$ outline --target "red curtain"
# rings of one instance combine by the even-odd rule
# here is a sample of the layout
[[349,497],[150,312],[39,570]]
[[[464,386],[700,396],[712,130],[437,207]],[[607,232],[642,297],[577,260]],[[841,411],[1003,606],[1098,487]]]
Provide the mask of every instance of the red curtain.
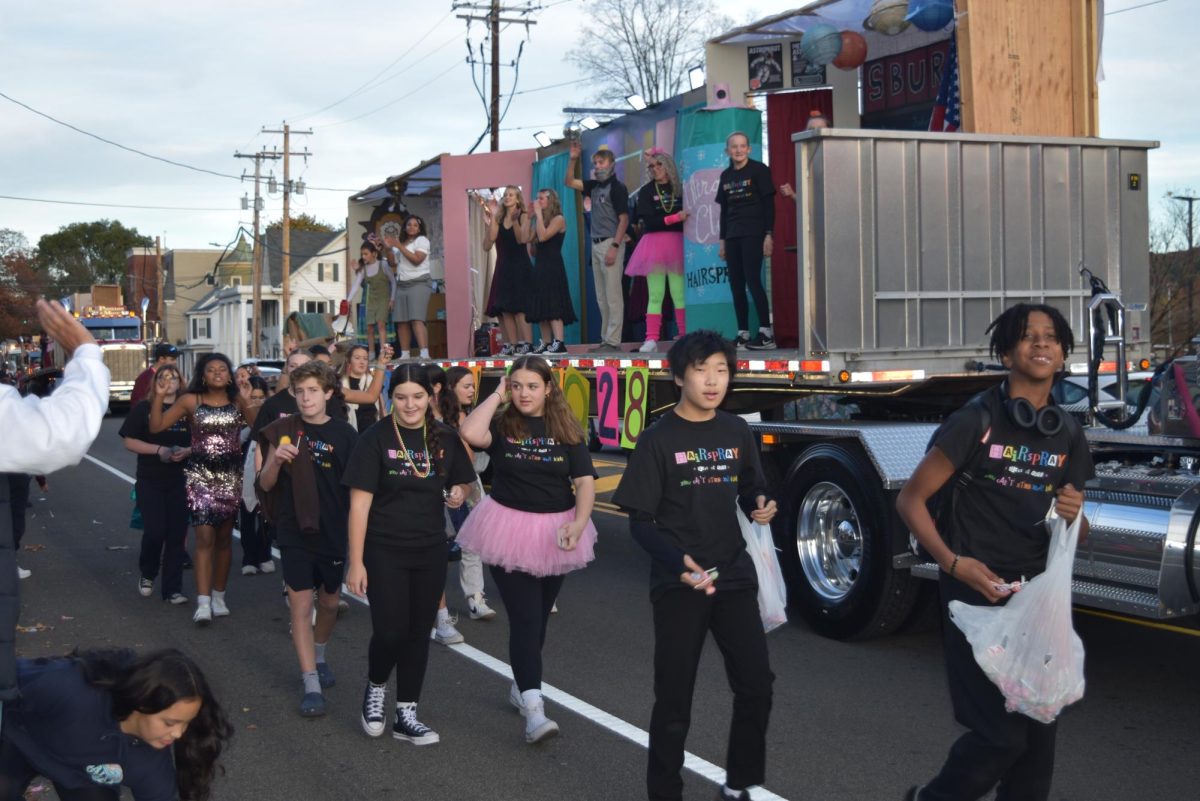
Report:
[[[780,347],[798,347],[798,307],[797,210],[795,201],[776,194],[776,221],[774,231],[774,254],[771,260],[772,317],[775,337]],[[793,133],[805,130],[812,110],[823,112],[831,126],[837,124],[832,115],[832,90],[815,90],[767,95],[767,117],[770,171],[776,187],[784,183],[796,184],[795,148],[791,138]]]

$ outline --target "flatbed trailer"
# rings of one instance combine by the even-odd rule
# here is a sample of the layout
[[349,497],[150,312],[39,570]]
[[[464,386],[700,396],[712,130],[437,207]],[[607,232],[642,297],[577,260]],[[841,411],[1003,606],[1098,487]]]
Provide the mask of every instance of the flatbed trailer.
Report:
[[[750,416],[781,511],[772,525],[788,582],[790,611],[825,636],[846,639],[886,634],[907,623],[932,596],[936,567],[917,558],[914,540],[895,512],[895,501],[943,417],[1003,377],[990,365],[983,328],[1006,307],[1021,301],[1049,303],[1063,311],[1077,337],[1067,370],[1126,370],[1149,365],[1148,212],[1143,185],[1150,142],[824,130],[796,134],[799,348],[741,353],[725,408]],[[1098,475],[1086,488],[1090,535],[1076,555],[1074,591],[1082,605],[1158,620],[1200,613],[1200,439],[1089,427],[1087,433]],[[628,448],[651,419],[670,408],[677,396],[663,353],[570,354],[557,360],[569,397],[590,423],[594,446],[602,433]],[[511,356],[447,361],[478,370],[482,393],[510,367]],[[1099,278],[1107,292],[1096,297],[1084,274]],[[1113,350],[1091,354],[1102,343]]]

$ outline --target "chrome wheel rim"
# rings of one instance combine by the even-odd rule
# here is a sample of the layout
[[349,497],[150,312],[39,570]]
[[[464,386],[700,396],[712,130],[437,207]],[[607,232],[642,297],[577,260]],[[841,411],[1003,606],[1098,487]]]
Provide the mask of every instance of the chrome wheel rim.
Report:
[[863,545],[863,534],[859,517],[849,497],[841,487],[829,482],[819,482],[809,489],[803,500],[797,522],[796,545],[800,563],[808,584],[823,599],[834,602],[842,601],[851,591],[861,572]]

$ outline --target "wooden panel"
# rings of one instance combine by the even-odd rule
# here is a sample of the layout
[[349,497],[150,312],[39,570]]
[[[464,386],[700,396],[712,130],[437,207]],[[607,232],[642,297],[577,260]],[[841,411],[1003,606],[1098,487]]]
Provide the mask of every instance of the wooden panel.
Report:
[[963,106],[964,130],[983,133],[1066,136],[1096,135],[1095,34],[1096,0],[958,0],[958,11],[966,13],[960,17],[958,39]]

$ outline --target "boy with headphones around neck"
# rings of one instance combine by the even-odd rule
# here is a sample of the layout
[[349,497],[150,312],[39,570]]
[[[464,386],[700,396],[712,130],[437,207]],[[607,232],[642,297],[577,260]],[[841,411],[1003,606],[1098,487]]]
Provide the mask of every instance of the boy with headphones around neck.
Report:
[[[1069,414],[1059,411],[1051,397],[1051,388],[1062,370],[1075,338],[1061,312],[1048,305],[1022,303],[1005,310],[989,327],[991,352],[1010,372],[1003,383],[984,392],[949,417],[897,499],[897,510],[909,529],[942,569],[939,583],[948,682],[956,720],[970,730],[955,741],[939,774],[922,787],[909,788],[905,801],[973,801],[999,787],[997,798],[1007,801],[1043,801],[1049,797],[1054,758],[1056,723],[1046,725],[1007,710],[1000,691],[982,672],[963,633],[948,619],[948,604],[953,599],[977,605],[1004,603],[1020,587],[1012,585],[1044,571],[1050,534],[1042,523],[1053,502],[1060,516],[1070,523],[1083,512],[1083,485],[1095,474],[1083,430]],[[969,471],[968,478],[956,495],[946,523],[949,530],[939,532],[926,502],[960,471]],[[1081,525],[1080,542],[1087,537],[1087,519]]]

